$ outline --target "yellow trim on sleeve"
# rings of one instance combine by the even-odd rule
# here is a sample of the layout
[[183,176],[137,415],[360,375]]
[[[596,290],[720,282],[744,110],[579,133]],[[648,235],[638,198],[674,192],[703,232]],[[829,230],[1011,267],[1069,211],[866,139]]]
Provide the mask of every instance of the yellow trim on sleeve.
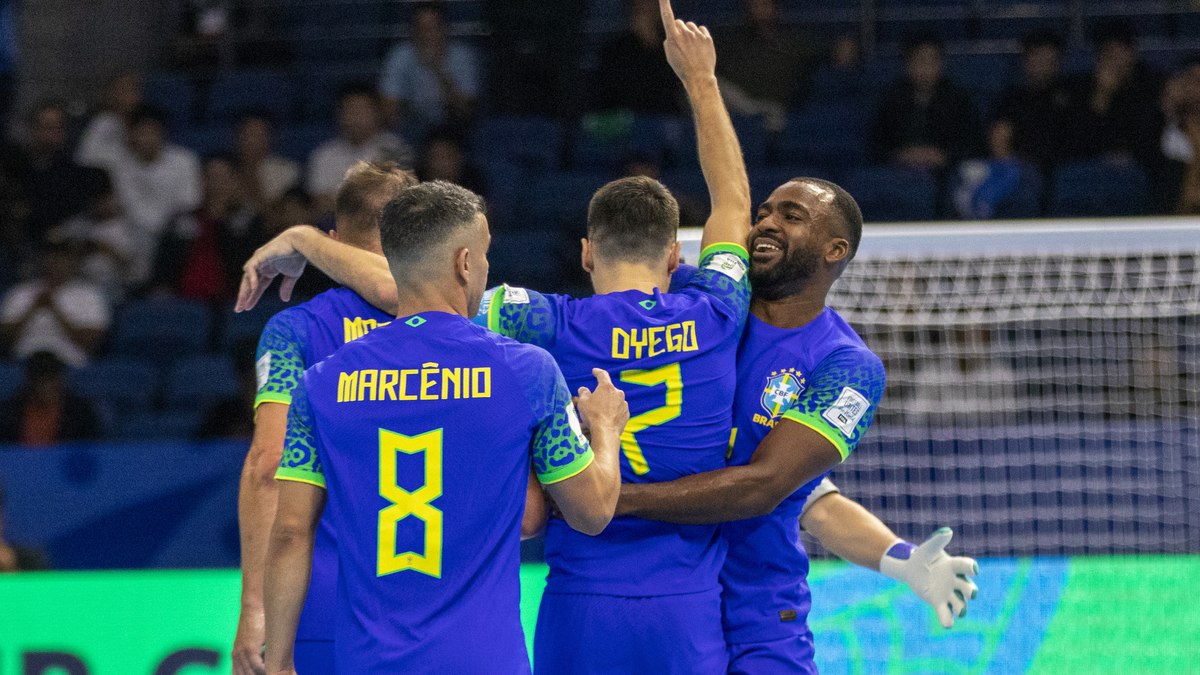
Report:
[[265,392],[257,395],[254,401],[254,408],[257,409],[261,405],[265,403],[277,403],[287,405],[292,404],[292,395],[275,392]]
[[571,465],[543,474],[537,474],[538,481],[543,485],[549,485],[561,482],[577,475],[589,467],[594,461],[594,452],[589,448],[586,453],[577,458]]
[[744,245],[732,242],[719,242],[711,244],[702,250],[700,254],[700,261],[703,261],[707,256],[719,253],[730,253],[736,255],[745,261],[749,262],[749,254],[748,250]]
[[279,468],[275,475],[275,479],[281,481],[287,481],[303,483],[315,486],[323,489],[327,489],[326,485],[323,478],[313,478],[317,475],[311,472],[285,468]]
[[783,419],[789,420],[811,429],[819,434],[831,443],[838,451],[842,461],[845,461],[851,453],[851,450],[848,443],[834,435],[830,434],[827,429],[822,428],[810,420],[790,410],[784,413]]

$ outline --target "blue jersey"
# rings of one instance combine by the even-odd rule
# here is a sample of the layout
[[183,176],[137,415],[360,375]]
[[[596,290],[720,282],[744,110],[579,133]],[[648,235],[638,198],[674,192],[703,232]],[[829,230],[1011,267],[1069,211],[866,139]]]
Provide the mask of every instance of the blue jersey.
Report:
[[[293,390],[305,369],[327,357],[343,345],[392,320],[391,316],[379,310],[348,289],[334,289],[318,295],[307,302],[280,312],[269,321],[260,338],[257,353],[257,373],[258,391],[254,406],[266,402],[291,404]],[[327,519],[321,519],[314,549],[312,580],[297,634],[299,640],[332,640],[337,570],[336,541],[334,532]]]
[[[882,362],[835,311],[827,307],[816,319],[799,329],[778,329],[750,315],[738,354],[738,385],[734,408],[735,440],[730,464],[747,464],[761,440],[778,424],[801,424],[819,433],[837,448],[844,461],[869,428],[886,382]],[[798,489],[769,515],[725,524],[722,530],[729,549],[721,575],[726,641],[731,644],[775,640],[805,631],[811,600],[806,580],[808,560],[799,537],[798,519],[805,501],[823,475]]]
[[[737,344],[748,310],[750,292],[745,248],[723,243],[705,250],[698,273],[676,293],[625,291],[578,299],[505,287],[492,291],[485,301],[487,325],[495,331],[548,349],[560,366],[572,391],[595,384],[592,367],[603,368],[624,392],[632,415],[622,438],[621,472],[623,482],[660,482],[724,467],[730,439]],[[717,588],[717,574],[725,556],[716,525],[681,525],[620,516],[594,538],[572,530],[561,519],[551,518],[546,530],[547,592],[642,596],[656,596],[700,592]]]
[[546,351],[496,335],[457,315],[430,312],[399,319],[349,344],[304,373],[291,407],[286,449],[277,478],[311,483],[327,489],[326,516],[339,536],[338,598],[335,651],[339,671],[356,674],[409,672],[518,673],[530,670],[519,614],[519,539],[530,464],[543,484],[564,480],[584,470],[593,460],[560,371]]

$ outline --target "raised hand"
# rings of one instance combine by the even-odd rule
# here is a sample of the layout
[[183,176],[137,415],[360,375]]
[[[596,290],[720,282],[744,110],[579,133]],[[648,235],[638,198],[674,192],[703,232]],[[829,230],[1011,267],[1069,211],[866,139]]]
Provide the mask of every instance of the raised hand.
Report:
[[243,266],[243,276],[234,310],[238,312],[248,311],[256,305],[276,276],[283,276],[279,291],[281,300],[289,301],[293,290],[306,265],[306,259],[296,249],[291,240],[291,234],[295,228],[288,229],[258,249]]
[[668,62],[685,86],[705,78],[715,77],[716,57],[715,47],[711,35],[706,27],[675,19],[670,0],[658,0],[666,36],[664,46]]

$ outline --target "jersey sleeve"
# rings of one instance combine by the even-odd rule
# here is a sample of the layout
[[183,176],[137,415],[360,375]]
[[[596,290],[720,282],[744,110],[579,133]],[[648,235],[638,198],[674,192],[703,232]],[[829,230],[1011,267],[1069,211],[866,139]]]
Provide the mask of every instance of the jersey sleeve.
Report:
[[292,393],[305,369],[303,345],[307,336],[307,328],[298,312],[284,311],[272,317],[261,334],[256,355],[257,392],[254,403],[255,407],[267,402],[289,404],[292,400]]
[[699,270],[694,266],[686,264],[680,264],[672,275],[669,292],[674,293],[678,293],[690,284],[691,281]]
[[699,266],[683,288],[699,291],[710,296],[734,318],[744,320],[749,311],[751,291],[748,274],[749,266],[749,255],[746,249],[740,245],[729,243],[712,244],[702,252]]
[[783,414],[783,418],[813,429],[835,445],[843,461],[849,456],[869,428],[885,387],[885,375],[882,363],[873,353],[865,350],[843,350],[832,354],[819,364],[809,379],[809,385]]
[[320,456],[318,449],[319,443],[315,427],[315,422],[303,382],[299,382],[293,389],[289,409],[283,456],[275,477],[279,480],[286,480],[311,484],[322,488],[326,487]]
[[543,349],[516,345],[509,365],[522,385],[534,419],[534,430],[531,447],[531,459],[535,475],[542,484],[551,484],[565,480],[581,472],[591,464],[594,458],[590,444],[583,433],[578,416],[565,380],[553,358]]
[[486,291],[475,322],[495,332],[523,343],[547,347],[555,341],[558,329],[560,296],[546,295],[522,288],[503,285]]

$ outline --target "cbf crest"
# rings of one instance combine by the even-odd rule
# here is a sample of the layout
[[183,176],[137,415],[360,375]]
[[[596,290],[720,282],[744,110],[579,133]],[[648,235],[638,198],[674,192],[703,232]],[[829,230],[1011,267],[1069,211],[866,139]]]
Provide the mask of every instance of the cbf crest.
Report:
[[773,421],[780,415],[792,404],[805,389],[806,381],[802,374],[794,368],[776,370],[767,378],[767,382],[761,397],[761,404]]

